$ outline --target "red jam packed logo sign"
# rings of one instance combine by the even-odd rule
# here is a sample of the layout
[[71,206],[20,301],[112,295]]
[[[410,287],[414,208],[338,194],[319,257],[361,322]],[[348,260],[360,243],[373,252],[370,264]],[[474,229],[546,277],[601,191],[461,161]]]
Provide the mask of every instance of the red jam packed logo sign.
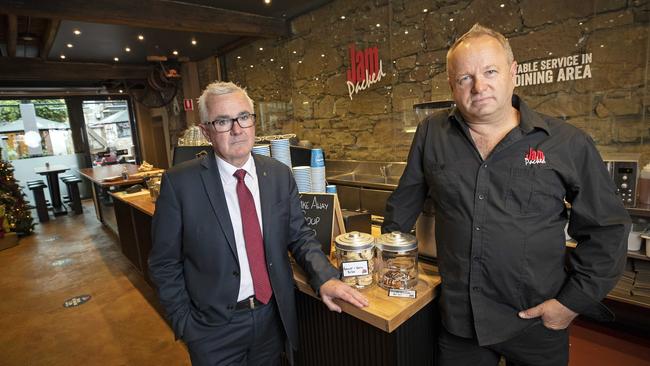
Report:
[[546,164],[545,158],[544,154],[542,150],[536,150],[532,148],[529,148],[529,150],[526,154],[524,160],[526,166],[533,164]]
[[347,71],[347,83],[350,100],[353,100],[353,95],[368,88],[372,85],[379,82],[386,75],[383,71],[383,67],[382,62],[379,58],[378,46],[370,47],[363,50],[356,50],[356,46],[353,42],[349,47],[350,65]]

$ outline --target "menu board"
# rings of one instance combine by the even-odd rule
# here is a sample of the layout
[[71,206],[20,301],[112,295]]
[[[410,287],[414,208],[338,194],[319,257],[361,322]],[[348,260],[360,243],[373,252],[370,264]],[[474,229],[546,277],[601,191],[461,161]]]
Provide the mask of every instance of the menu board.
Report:
[[325,193],[302,193],[300,196],[300,203],[307,225],[315,232],[317,239],[321,244],[324,253],[329,255],[333,236],[333,230],[335,226],[334,220],[335,216],[335,194]]

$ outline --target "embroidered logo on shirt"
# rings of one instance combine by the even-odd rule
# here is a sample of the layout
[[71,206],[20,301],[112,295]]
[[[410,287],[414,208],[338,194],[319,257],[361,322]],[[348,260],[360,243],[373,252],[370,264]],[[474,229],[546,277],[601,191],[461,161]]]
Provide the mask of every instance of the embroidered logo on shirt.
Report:
[[532,148],[529,148],[529,150],[526,154],[524,160],[526,166],[533,164],[546,164],[545,158],[544,154],[542,150],[536,150]]

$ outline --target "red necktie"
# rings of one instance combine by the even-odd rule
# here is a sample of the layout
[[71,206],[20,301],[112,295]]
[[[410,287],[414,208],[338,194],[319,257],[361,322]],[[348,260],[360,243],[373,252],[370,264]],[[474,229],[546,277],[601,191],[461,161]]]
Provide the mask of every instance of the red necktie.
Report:
[[247,171],[240,169],[233,173],[237,180],[237,184],[236,188],[238,199],[248,260],[251,272],[255,296],[259,301],[265,304],[270,300],[272,293],[270,282],[266,266],[262,234],[260,228],[259,222],[253,197],[250,191],[245,184],[244,179]]

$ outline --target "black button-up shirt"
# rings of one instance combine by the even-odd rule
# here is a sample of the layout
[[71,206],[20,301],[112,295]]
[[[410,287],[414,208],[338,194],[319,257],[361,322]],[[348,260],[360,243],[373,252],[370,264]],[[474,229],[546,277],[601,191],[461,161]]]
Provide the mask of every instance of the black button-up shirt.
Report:
[[[520,124],[508,133],[484,161],[475,146],[466,123],[456,109],[428,117],[420,123],[414,137],[405,171],[397,188],[388,201],[383,231],[410,231],[427,197],[433,199],[435,210],[435,229],[440,273],[443,281],[440,301],[442,322],[448,331],[462,337],[477,338],[480,345],[494,344],[507,340],[540,319],[525,320],[518,317],[518,312],[555,298],[573,311],[601,319],[611,318],[612,314],[599,302],[615,285],[625,263],[629,215],[615,194],[615,187],[599,154],[589,136],[568,123],[536,113],[514,95],[512,105],[520,111]],[[570,257],[570,265],[565,269],[565,226],[569,220],[569,234],[579,242]],[[565,206],[565,199],[572,205],[570,216]]]

